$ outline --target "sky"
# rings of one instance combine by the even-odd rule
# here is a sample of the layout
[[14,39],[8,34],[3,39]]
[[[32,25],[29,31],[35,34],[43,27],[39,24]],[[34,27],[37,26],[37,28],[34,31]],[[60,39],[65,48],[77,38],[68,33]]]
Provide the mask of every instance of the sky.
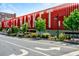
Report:
[[24,15],[38,11],[42,10],[56,6],[61,4],[63,3],[0,3],[0,12],[12,13],[16,13],[16,16],[20,16]]

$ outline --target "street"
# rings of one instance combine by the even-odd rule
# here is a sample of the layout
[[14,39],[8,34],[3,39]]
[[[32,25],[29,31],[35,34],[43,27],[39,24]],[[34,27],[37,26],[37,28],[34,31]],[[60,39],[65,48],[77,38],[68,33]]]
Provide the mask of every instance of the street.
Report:
[[78,56],[79,54],[79,45],[76,45],[67,43],[57,42],[45,40],[32,40],[29,38],[25,38],[11,37],[3,35],[0,35],[0,56]]

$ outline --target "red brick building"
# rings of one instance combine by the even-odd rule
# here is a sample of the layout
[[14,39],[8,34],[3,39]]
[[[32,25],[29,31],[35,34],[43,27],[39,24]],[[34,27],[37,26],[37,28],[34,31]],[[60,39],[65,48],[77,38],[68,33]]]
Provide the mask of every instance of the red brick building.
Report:
[[3,18],[5,20],[9,20],[11,18],[16,18],[16,14],[14,12],[14,14],[2,12],[0,12],[0,22]]

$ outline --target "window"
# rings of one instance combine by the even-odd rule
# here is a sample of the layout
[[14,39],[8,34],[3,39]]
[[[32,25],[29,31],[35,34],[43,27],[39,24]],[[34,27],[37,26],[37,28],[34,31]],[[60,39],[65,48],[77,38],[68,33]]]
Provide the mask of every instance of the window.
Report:
[[2,15],[5,15],[3,12]]
[[1,19],[1,14],[0,17]]

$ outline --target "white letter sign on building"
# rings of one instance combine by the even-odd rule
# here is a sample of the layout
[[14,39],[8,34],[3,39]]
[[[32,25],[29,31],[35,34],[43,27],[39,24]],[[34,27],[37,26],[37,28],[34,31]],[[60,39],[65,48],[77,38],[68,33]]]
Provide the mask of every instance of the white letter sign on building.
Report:
[[32,25],[34,29],[34,25],[36,14],[33,14],[33,25]]
[[31,29],[31,22],[30,24],[31,18],[29,14],[28,17],[28,24]]
[[24,23],[26,23],[26,16],[24,16]]
[[48,10],[47,12],[49,13],[48,18],[48,25],[50,29],[51,26],[51,11],[53,10]]
[[22,26],[22,17],[20,17],[20,26]]

